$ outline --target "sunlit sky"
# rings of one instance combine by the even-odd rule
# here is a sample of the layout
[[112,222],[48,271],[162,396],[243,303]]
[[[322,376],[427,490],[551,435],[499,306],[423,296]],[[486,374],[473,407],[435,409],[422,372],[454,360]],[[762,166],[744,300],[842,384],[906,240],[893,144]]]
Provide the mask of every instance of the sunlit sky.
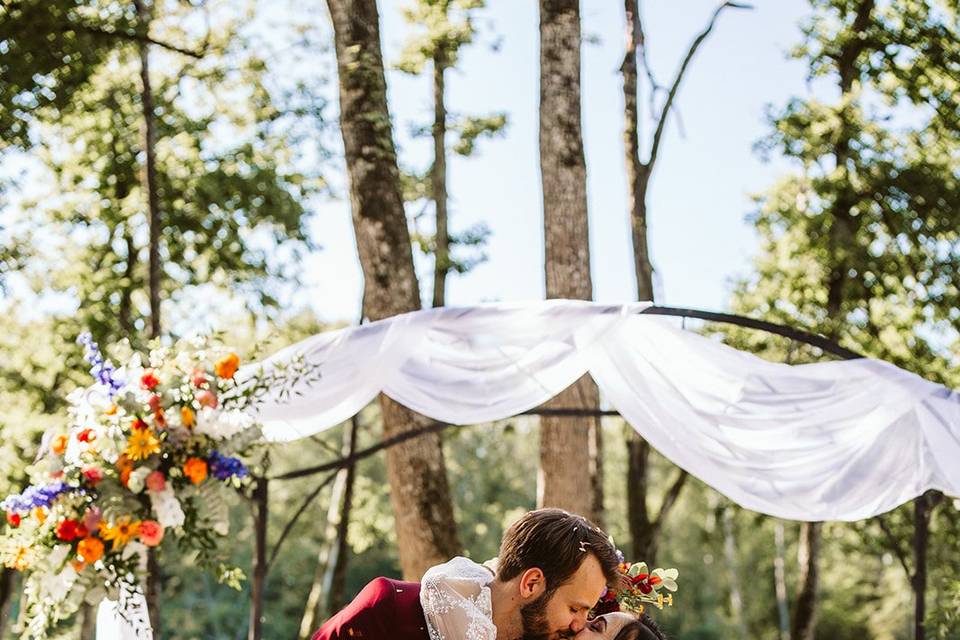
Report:
[[[763,190],[790,167],[782,162],[763,163],[751,146],[770,130],[765,119],[766,105],[782,105],[790,96],[806,94],[805,67],[785,54],[800,38],[798,25],[809,9],[801,0],[759,1],[752,11],[727,10],[685,77],[677,102],[683,131],[672,117],[653,179],[649,202],[651,253],[657,273],[659,303],[713,309],[725,308],[732,279],[748,274],[756,237],[744,217],[753,210],[749,195]],[[482,142],[474,158],[450,161],[451,223],[454,230],[484,221],[492,231],[487,250],[490,259],[470,273],[448,279],[448,305],[543,298],[544,294],[541,195],[538,152],[538,3],[527,0],[490,0],[484,14],[491,24],[474,45],[464,50],[459,68],[448,74],[448,103],[452,111],[471,114],[506,111],[511,122],[504,138]],[[626,199],[622,136],[623,119],[620,68],[624,47],[622,3],[587,0],[581,3],[585,42],[582,54],[583,125],[587,164],[594,299],[614,303],[636,299]],[[321,205],[313,228],[324,249],[309,260],[306,294],[323,318],[356,318],[362,282],[347,203],[342,200]],[[700,0],[643,3],[650,63],[660,84],[669,84],[694,36],[704,28],[718,2]],[[410,123],[428,121],[433,113],[429,80],[388,72],[389,102],[402,155],[409,163],[428,162],[431,142],[410,141]],[[399,11],[405,0],[385,0],[380,3],[384,54],[388,65],[397,58],[408,30]],[[421,285],[426,292],[431,285],[428,264],[421,263]],[[646,112],[647,136],[652,129]],[[498,51],[489,45],[498,38]]]
[[[804,64],[787,58],[787,51],[800,40],[799,24],[810,10],[804,0],[759,0],[752,10],[725,10],[685,77],[676,103],[679,115],[670,119],[649,195],[650,248],[655,268],[658,303],[709,309],[725,309],[733,280],[748,275],[757,240],[746,217],[754,209],[749,195],[764,190],[792,167],[777,159],[765,163],[752,148],[770,130],[765,110],[808,93]],[[452,156],[448,168],[452,232],[483,222],[489,227],[488,260],[464,276],[452,274],[448,280],[448,305],[543,298],[543,240],[538,148],[538,4],[532,0],[490,0],[479,16],[480,33],[475,44],[463,49],[458,67],[447,74],[447,105],[452,113],[476,115],[504,111],[510,123],[504,136],[480,142],[478,152],[470,159]],[[636,299],[623,161],[621,65],[625,33],[622,2],[583,0],[582,98],[584,139],[587,165],[594,299],[611,304]],[[361,298],[362,278],[353,235],[339,136],[333,135],[333,156],[324,172],[333,193],[312,201],[311,233],[321,248],[305,259],[304,282],[286,308],[312,307],[324,321],[356,321]],[[411,128],[432,119],[432,90],[429,77],[412,77],[391,69],[410,31],[400,12],[410,0],[381,0],[382,41],[388,75],[389,102],[402,163],[422,169],[429,164],[432,142],[411,137]],[[711,0],[660,1],[643,2],[649,59],[659,84],[669,85],[692,39],[704,28],[718,2]],[[292,17],[284,12],[305,10],[303,3],[265,2],[266,20]],[[424,300],[429,300],[432,274],[429,261],[421,257],[417,260]],[[23,306],[33,311],[70,309],[70,305],[59,299]],[[653,126],[645,93],[642,97],[645,152]],[[312,67],[320,75],[335,69],[332,49]],[[317,20],[330,24],[323,1],[313,0]],[[336,83],[329,82],[327,98],[336,106]]]

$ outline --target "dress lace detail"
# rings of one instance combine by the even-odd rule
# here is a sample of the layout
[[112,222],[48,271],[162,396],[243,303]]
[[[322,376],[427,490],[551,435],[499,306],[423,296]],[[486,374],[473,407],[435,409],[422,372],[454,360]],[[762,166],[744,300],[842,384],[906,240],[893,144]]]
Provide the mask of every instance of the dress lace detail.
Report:
[[495,577],[491,569],[463,557],[456,557],[444,564],[433,567],[426,572],[421,581],[420,598],[431,640],[496,640],[497,631],[492,619],[491,591],[489,585]]

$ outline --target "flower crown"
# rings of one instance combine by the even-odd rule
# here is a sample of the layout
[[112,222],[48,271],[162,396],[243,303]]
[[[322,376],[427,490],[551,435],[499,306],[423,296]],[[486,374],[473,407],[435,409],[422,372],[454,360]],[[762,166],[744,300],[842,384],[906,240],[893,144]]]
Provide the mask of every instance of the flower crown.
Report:
[[[590,613],[590,618],[616,611],[629,611],[639,616],[643,614],[648,603],[660,609],[673,605],[673,594],[677,589],[678,570],[674,568],[666,569],[658,568],[650,571],[645,563],[627,563],[618,549],[617,554],[620,560],[618,568],[621,575],[620,584],[614,588],[608,587]],[[665,595],[662,590],[672,592]]]

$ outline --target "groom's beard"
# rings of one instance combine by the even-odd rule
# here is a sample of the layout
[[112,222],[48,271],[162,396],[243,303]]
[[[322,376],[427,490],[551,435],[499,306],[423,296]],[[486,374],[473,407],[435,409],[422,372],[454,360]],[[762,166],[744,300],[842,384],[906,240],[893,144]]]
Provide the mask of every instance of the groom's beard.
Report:
[[571,638],[575,635],[568,630],[555,634],[550,630],[546,615],[546,609],[553,592],[546,592],[534,601],[522,607],[520,611],[522,621],[523,635],[523,640],[551,640],[555,638]]

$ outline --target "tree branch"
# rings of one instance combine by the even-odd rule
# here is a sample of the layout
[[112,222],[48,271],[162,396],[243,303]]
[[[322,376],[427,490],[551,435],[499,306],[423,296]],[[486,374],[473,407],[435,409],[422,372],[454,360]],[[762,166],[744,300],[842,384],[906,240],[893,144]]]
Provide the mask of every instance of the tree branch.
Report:
[[657,517],[655,521],[655,526],[659,528],[669,513],[675,505],[681,491],[689,475],[686,471],[680,469],[679,474],[665,495],[660,507]]
[[700,33],[691,45],[672,84],[661,112],[653,139],[650,156],[646,164],[648,170],[652,171],[658,152],[667,119],[682,80],[690,63],[701,45],[711,33],[720,14],[725,8],[752,9],[752,5],[729,1],[720,5],[715,11],[710,21],[704,31]]
[[887,538],[890,546],[894,552],[904,570],[908,580],[913,580],[913,575],[909,567],[906,556],[899,542],[893,534],[886,521],[884,515],[878,515],[876,519],[881,529]]
[[100,26],[84,24],[72,23],[63,27],[62,32],[81,32],[97,36],[110,37],[114,37],[134,42],[155,45],[168,50],[198,59],[202,58],[206,54],[204,50],[196,51],[183,48],[164,42],[156,40],[145,34],[132,33],[107,29]]
[[279,552],[281,546],[302,514],[306,511],[307,508],[326,486],[331,483],[339,471],[337,470],[331,473],[306,497],[297,511],[288,522],[281,534],[274,547],[269,559],[266,564],[267,568],[266,572],[269,572]]

